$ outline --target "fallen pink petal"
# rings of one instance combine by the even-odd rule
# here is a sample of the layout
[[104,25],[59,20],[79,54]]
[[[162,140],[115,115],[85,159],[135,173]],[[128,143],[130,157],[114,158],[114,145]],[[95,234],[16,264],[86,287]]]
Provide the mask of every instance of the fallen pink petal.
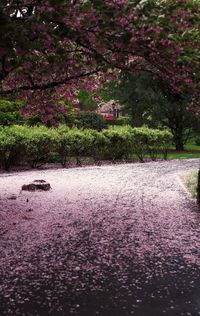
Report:
[[[11,174],[0,174],[1,205],[0,210],[0,227],[1,237],[0,248],[0,307],[1,315],[78,315],[82,316],[107,315],[185,315],[199,315],[200,239],[199,213],[196,204],[177,177],[183,172],[198,169],[199,160],[177,160],[165,162],[156,162],[67,169],[16,172]],[[51,184],[51,191],[21,191],[22,184],[34,181],[36,179],[42,179]],[[7,196],[15,193],[17,200],[8,200]],[[27,207],[34,211],[27,214]]]

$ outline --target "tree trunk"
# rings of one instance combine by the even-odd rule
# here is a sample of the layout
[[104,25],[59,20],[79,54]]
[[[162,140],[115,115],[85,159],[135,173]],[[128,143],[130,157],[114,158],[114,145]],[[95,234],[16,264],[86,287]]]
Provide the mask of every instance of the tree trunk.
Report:
[[179,141],[175,140],[175,143],[176,151],[184,151],[184,145],[182,141]]
[[176,127],[173,132],[175,145],[176,151],[183,151],[184,149],[184,134],[183,129],[181,125],[180,125]]

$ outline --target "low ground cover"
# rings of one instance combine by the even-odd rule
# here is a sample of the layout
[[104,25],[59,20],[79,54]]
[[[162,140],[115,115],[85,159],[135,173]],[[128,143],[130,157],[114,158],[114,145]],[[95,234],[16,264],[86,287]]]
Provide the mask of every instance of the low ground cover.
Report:
[[[173,144],[168,147],[167,150],[167,159],[189,159],[200,158],[200,145],[198,145],[196,144],[196,140],[197,139],[193,138],[189,140],[185,146],[185,150],[183,151],[178,151],[176,150],[174,145]],[[157,158],[160,159],[162,159],[162,155],[158,154]],[[147,154],[145,158],[147,159],[149,158]],[[133,153],[132,158],[136,157],[135,156]]]
[[197,187],[198,177],[198,173],[199,172],[195,171],[191,173],[186,177],[186,185],[188,189],[194,198],[197,198]]
[[185,150],[183,151],[176,151],[174,147],[169,148],[168,153],[168,158],[171,159],[185,159],[196,158],[200,158],[200,145],[197,145],[195,136],[187,142],[185,146]]

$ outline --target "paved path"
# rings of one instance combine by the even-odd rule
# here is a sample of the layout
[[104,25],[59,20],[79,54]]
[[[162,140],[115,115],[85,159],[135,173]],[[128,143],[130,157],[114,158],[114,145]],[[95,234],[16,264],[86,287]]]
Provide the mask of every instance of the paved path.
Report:
[[[200,160],[177,161],[159,162],[73,169],[52,171],[37,171],[0,175],[0,315],[25,316],[66,316],[70,315],[81,316],[163,316],[200,316],[200,216],[194,202],[180,181],[179,174],[183,172],[198,168]],[[43,179],[51,182],[52,192],[20,193],[21,185],[36,179]],[[16,200],[7,199],[11,193],[19,195]]]

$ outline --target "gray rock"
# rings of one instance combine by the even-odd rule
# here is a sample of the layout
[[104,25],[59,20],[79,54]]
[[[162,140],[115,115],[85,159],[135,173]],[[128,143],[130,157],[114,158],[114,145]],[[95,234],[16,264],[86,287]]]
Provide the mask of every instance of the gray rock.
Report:
[[17,199],[17,195],[16,194],[13,194],[9,195],[7,199],[12,200],[16,200]]
[[50,184],[43,180],[34,180],[33,182],[28,184],[24,184],[22,187],[22,190],[29,191],[49,191],[51,188]]

